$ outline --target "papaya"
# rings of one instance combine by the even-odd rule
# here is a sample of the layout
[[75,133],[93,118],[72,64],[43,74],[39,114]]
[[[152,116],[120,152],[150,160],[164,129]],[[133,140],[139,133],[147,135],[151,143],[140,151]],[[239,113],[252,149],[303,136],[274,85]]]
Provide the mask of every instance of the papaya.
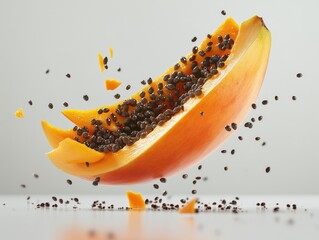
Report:
[[251,104],[255,101],[262,84],[267,67],[271,45],[271,34],[260,17],[255,16],[238,25],[232,18],[226,19],[213,34],[208,34],[199,46],[194,47],[190,53],[181,59],[156,79],[147,79],[144,88],[134,94],[128,99],[119,101],[113,105],[99,107],[92,110],[82,110],[68,109],[61,113],[76,125],[73,129],[63,130],[51,125],[47,121],[42,121],[43,130],[53,150],[46,154],[52,162],[60,169],[65,172],[92,181],[99,177],[100,183],[111,184],[131,184],[171,175],[198,162],[220,145],[236,131],[229,126],[236,126],[241,123],[251,108]]
[[142,210],[146,208],[146,205],[144,200],[141,194],[140,193],[136,193],[131,191],[127,191],[126,193],[130,208],[133,209],[135,209]]
[[196,209],[195,210],[195,205],[197,201],[197,198],[193,198],[195,199],[190,200],[187,204],[180,209],[179,210],[178,212],[183,214],[184,213],[195,213]]

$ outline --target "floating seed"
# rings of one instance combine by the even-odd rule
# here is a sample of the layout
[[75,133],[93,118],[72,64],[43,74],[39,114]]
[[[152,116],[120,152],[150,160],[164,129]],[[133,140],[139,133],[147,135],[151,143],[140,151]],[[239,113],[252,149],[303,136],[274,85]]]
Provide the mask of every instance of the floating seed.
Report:
[[193,37],[191,41],[194,42],[198,39],[197,38],[196,36],[194,37]]
[[267,172],[265,173],[269,173],[271,169],[270,167],[266,167],[265,171]]
[[255,137],[255,140],[258,141],[260,140],[260,137]]
[[30,99],[28,102],[31,107],[33,104],[33,103]]
[[228,171],[228,167],[226,165],[224,168],[224,171]]
[[84,95],[83,98],[85,101],[88,101],[89,99],[88,95]]
[[235,153],[235,149],[232,149],[231,151],[231,155],[234,155]]
[[237,124],[236,123],[232,123],[231,126],[233,129],[233,130],[237,130]]
[[230,132],[231,131],[231,127],[228,125],[226,125],[225,128],[225,130]]
[[259,116],[258,119],[260,122],[263,118],[263,116]]
[[126,88],[126,90],[129,90],[131,87],[131,85],[127,85]]
[[263,100],[262,103],[263,105],[267,105],[268,104],[268,100]]
[[67,102],[64,102],[63,105],[64,107],[68,107],[69,106]]
[[196,190],[192,190],[192,194],[196,194],[198,192]]
[[227,151],[228,150],[221,150],[221,153],[225,154]]
[[199,165],[198,168],[198,170],[201,170],[202,169],[202,165]]
[[297,78],[300,78],[304,75],[301,73],[297,73],[296,77],[297,75]]
[[45,73],[48,74],[49,74],[50,70],[51,69],[47,69]]
[[264,142],[263,141],[262,146],[265,146],[266,144],[266,142]]
[[121,72],[121,68],[118,68],[117,71],[120,72]]
[[296,101],[295,100],[297,99],[296,96],[292,96],[292,100]]
[[222,10],[221,13],[222,15],[226,15],[226,11],[224,10]]
[[48,104],[49,109],[53,109],[53,104],[51,103]]
[[251,105],[253,109],[256,109],[257,107],[258,106],[254,103]]
[[279,97],[277,96],[275,96],[275,100],[278,101]]
[[182,177],[183,179],[187,179],[188,178],[188,174],[183,174]]
[[166,183],[166,178],[160,178],[160,182],[165,183]]
[[159,185],[157,184],[153,184],[153,186],[155,189],[159,189]]
[[72,181],[69,179],[67,179],[67,183],[70,185],[72,185]]
[[238,136],[238,138],[241,142],[243,139],[243,137],[242,136]]
[[26,185],[25,184],[21,184],[20,187],[25,188],[26,188]]
[[71,76],[68,72],[66,75],[67,78],[71,78]]

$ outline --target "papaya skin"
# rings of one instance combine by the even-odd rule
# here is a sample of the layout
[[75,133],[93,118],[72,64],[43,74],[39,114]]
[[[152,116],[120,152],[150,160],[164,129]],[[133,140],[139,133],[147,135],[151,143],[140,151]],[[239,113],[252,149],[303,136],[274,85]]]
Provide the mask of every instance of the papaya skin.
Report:
[[[255,16],[241,24],[235,43],[226,62],[226,67],[220,70],[218,76],[213,79],[207,81],[203,87],[201,96],[189,99],[184,105],[184,111],[178,113],[162,126],[156,128],[143,139],[138,140],[131,146],[127,146],[115,153],[110,152],[104,153],[104,157],[98,161],[80,159],[76,162],[67,163],[67,155],[78,150],[76,148],[70,149],[63,148],[63,142],[68,138],[62,138],[70,132],[53,127],[43,128],[50,143],[54,149],[47,154],[51,161],[61,170],[73,175],[90,180],[100,177],[100,183],[113,184],[132,184],[170,175],[187,167],[199,161],[215,149],[234,133],[234,131],[229,132],[225,130],[225,126],[233,122],[240,124],[250,109],[257,96],[265,75],[271,46],[271,36],[264,24],[262,18]],[[96,110],[81,111],[77,110],[67,110],[62,113],[78,126],[89,126],[88,122],[96,115]],[[227,34],[232,29],[235,33],[238,25],[232,20],[228,20],[213,34],[212,41],[219,35]],[[65,160],[62,153],[59,158],[55,157],[55,151],[65,152]],[[112,107],[116,108],[117,104],[108,107],[111,111]],[[85,166],[85,161],[90,163],[90,167]],[[172,71],[171,67],[167,72]],[[204,112],[203,116],[199,112]],[[136,93],[133,98],[139,94]],[[159,79],[163,78],[162,74]]]

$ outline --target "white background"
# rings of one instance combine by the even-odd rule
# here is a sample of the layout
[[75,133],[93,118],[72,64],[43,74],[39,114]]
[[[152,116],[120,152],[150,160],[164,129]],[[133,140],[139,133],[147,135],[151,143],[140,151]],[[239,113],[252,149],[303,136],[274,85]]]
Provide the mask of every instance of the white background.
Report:
[[[318,1],[256,1],[252,0],[230,1],[158,1],[143,0],[135,1],[91,1],[1,0],[0,5],[0,119],[1,127],[0,150],[0,194],[21,193],[60,193],[123,194],[124,190],[130,189],[147,193],[156,193],[165,189],[171,194],[188,194],[195,186],[199,194],[210,194],[279,193],[286,194],[319,193],[318,183],[319,155],[318,127],[319,113],[318,104],[319,76],[317,60],[318,55],[319,29]],[[267,106],[259,106],[246,119],[263,115],[264,119],[251,130],[241,127],[234,136],[202,162],[204,168],[199,172],[195,166],[169,178],[167,183],[155,192],[152,187],[153,182],[131,186],[103,186],[93,187],[91,183],[65,174],[54,167],[44,154],[50,150],[39,122],[44,119],[59,127],[68,128],[73,125],[60,114],[63,102],[68,101],[70,108],[87,109],[115,102],[114,93],[104,91],[104,80],[109,77],[116,78],[124,82],[119,90],[124,98],[140,88],[140,81],[150,76],[154,78],[191,50],[194,45],[191,40],[194,35],[198,37],[197,44],[208,33],[212,32],[229,16],[240,22],[256,14],[262,16],[272,35],[273,41],[268,70],[257,103],[265,99],[270,100]],[[101,74],[97,61],[97,52],[107,55],[109,46],[114,48],[114,57],[111,61],[109,70]],[[196,175],[207,176],[209,180],[192,186],[191,181]],[[25,119],[16,119],[13,112],[21,106],[25,111]],[[220,149],[237,149],[234,156],[221,154]],[[261,143],[253,140],[257,136],[268,143],[262,148]],[[191,177],[186,181],[181,179],[181,173],[188,173]],[[123,90],[129,82],[133,87],[130,93]],[[91,100],[85,103],[81,97],[87,93]],[[73,180],[73,186],[66,185],[67,177]],[[48,102],[54,103],[54,109],[49,111]],[[271,165],[271,172],[267,175],[264,169]],[[303,72],[303,78],[296,78],[297,72]],[[237,140],[238,135],[245,137],[243,142]],[[292,95],[297,95],[297,101],[290,100]],[[27,104],[30,99],[34,102],[32,108]],[[71,80],[65,77],[65,73],[71,73]],[[27,184],[27,189],[20,188],[20,184]],[[219,14],[225,8],[227,16]],[[274,101],[275,94],[279,96],[279,102]],[[33,178],[33,173],[39,174],[39,179]],[[119,67],[123,68],[120,74],[115,70]],[[44,74],[49,67],[50,74]],[[224,166],[230,169],[225,173]]]

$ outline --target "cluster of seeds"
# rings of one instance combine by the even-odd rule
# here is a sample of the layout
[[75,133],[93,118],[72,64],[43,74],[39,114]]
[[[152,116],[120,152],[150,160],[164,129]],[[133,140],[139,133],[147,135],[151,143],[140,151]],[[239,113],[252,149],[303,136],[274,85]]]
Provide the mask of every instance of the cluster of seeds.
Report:
[[[173,73],[165,75],[162,82],[154,84],[152,78],[140,82],[145,85],[149,85],[147,91],[140,92],[139,99],[127,99],[117,106],[115,112],[109,113],[109,117],[105,118],[106,126],[113,124],[118,128],[112,131],[104,127],[101,120],[92,119],[91,124],[94,128],[94,132],[90,134],[87,126],[80,128],[77,125],[74,129],[78,135],[74,138],[87,146],[100,152],[116,152],[126,146],[130,146],[140,139],[144,138],[158,126],[161,126],[171,119],[177,113],[184,110],[184,105],[189,99],[202,95],[202,88],[206,81],[218,73],[218,69],[225,67],[225,62],[228,57],[228,51],[223,55],[212,54],[208,55],[213,49],[213,43],[209,41],[205,50],[200,50],[196,45],[192,51],[193,55],[187,59],[183,56],[179,63],[175,64]],[[225,37],[219,36],[218,42],[214,45],[222,51],[230,50],[235,42],[228,33]],[[181,64],[188,64],[190,68],[188,73],[179,70]],[[97,110],[99,115],[111,111],[107,108]],[[120,98],[119,93],[114,98]],[[207,38],[212,38],[209,34]],[[199,59],[199,63],[196,59]],[[124,118],[124,121],[120,120]]]

